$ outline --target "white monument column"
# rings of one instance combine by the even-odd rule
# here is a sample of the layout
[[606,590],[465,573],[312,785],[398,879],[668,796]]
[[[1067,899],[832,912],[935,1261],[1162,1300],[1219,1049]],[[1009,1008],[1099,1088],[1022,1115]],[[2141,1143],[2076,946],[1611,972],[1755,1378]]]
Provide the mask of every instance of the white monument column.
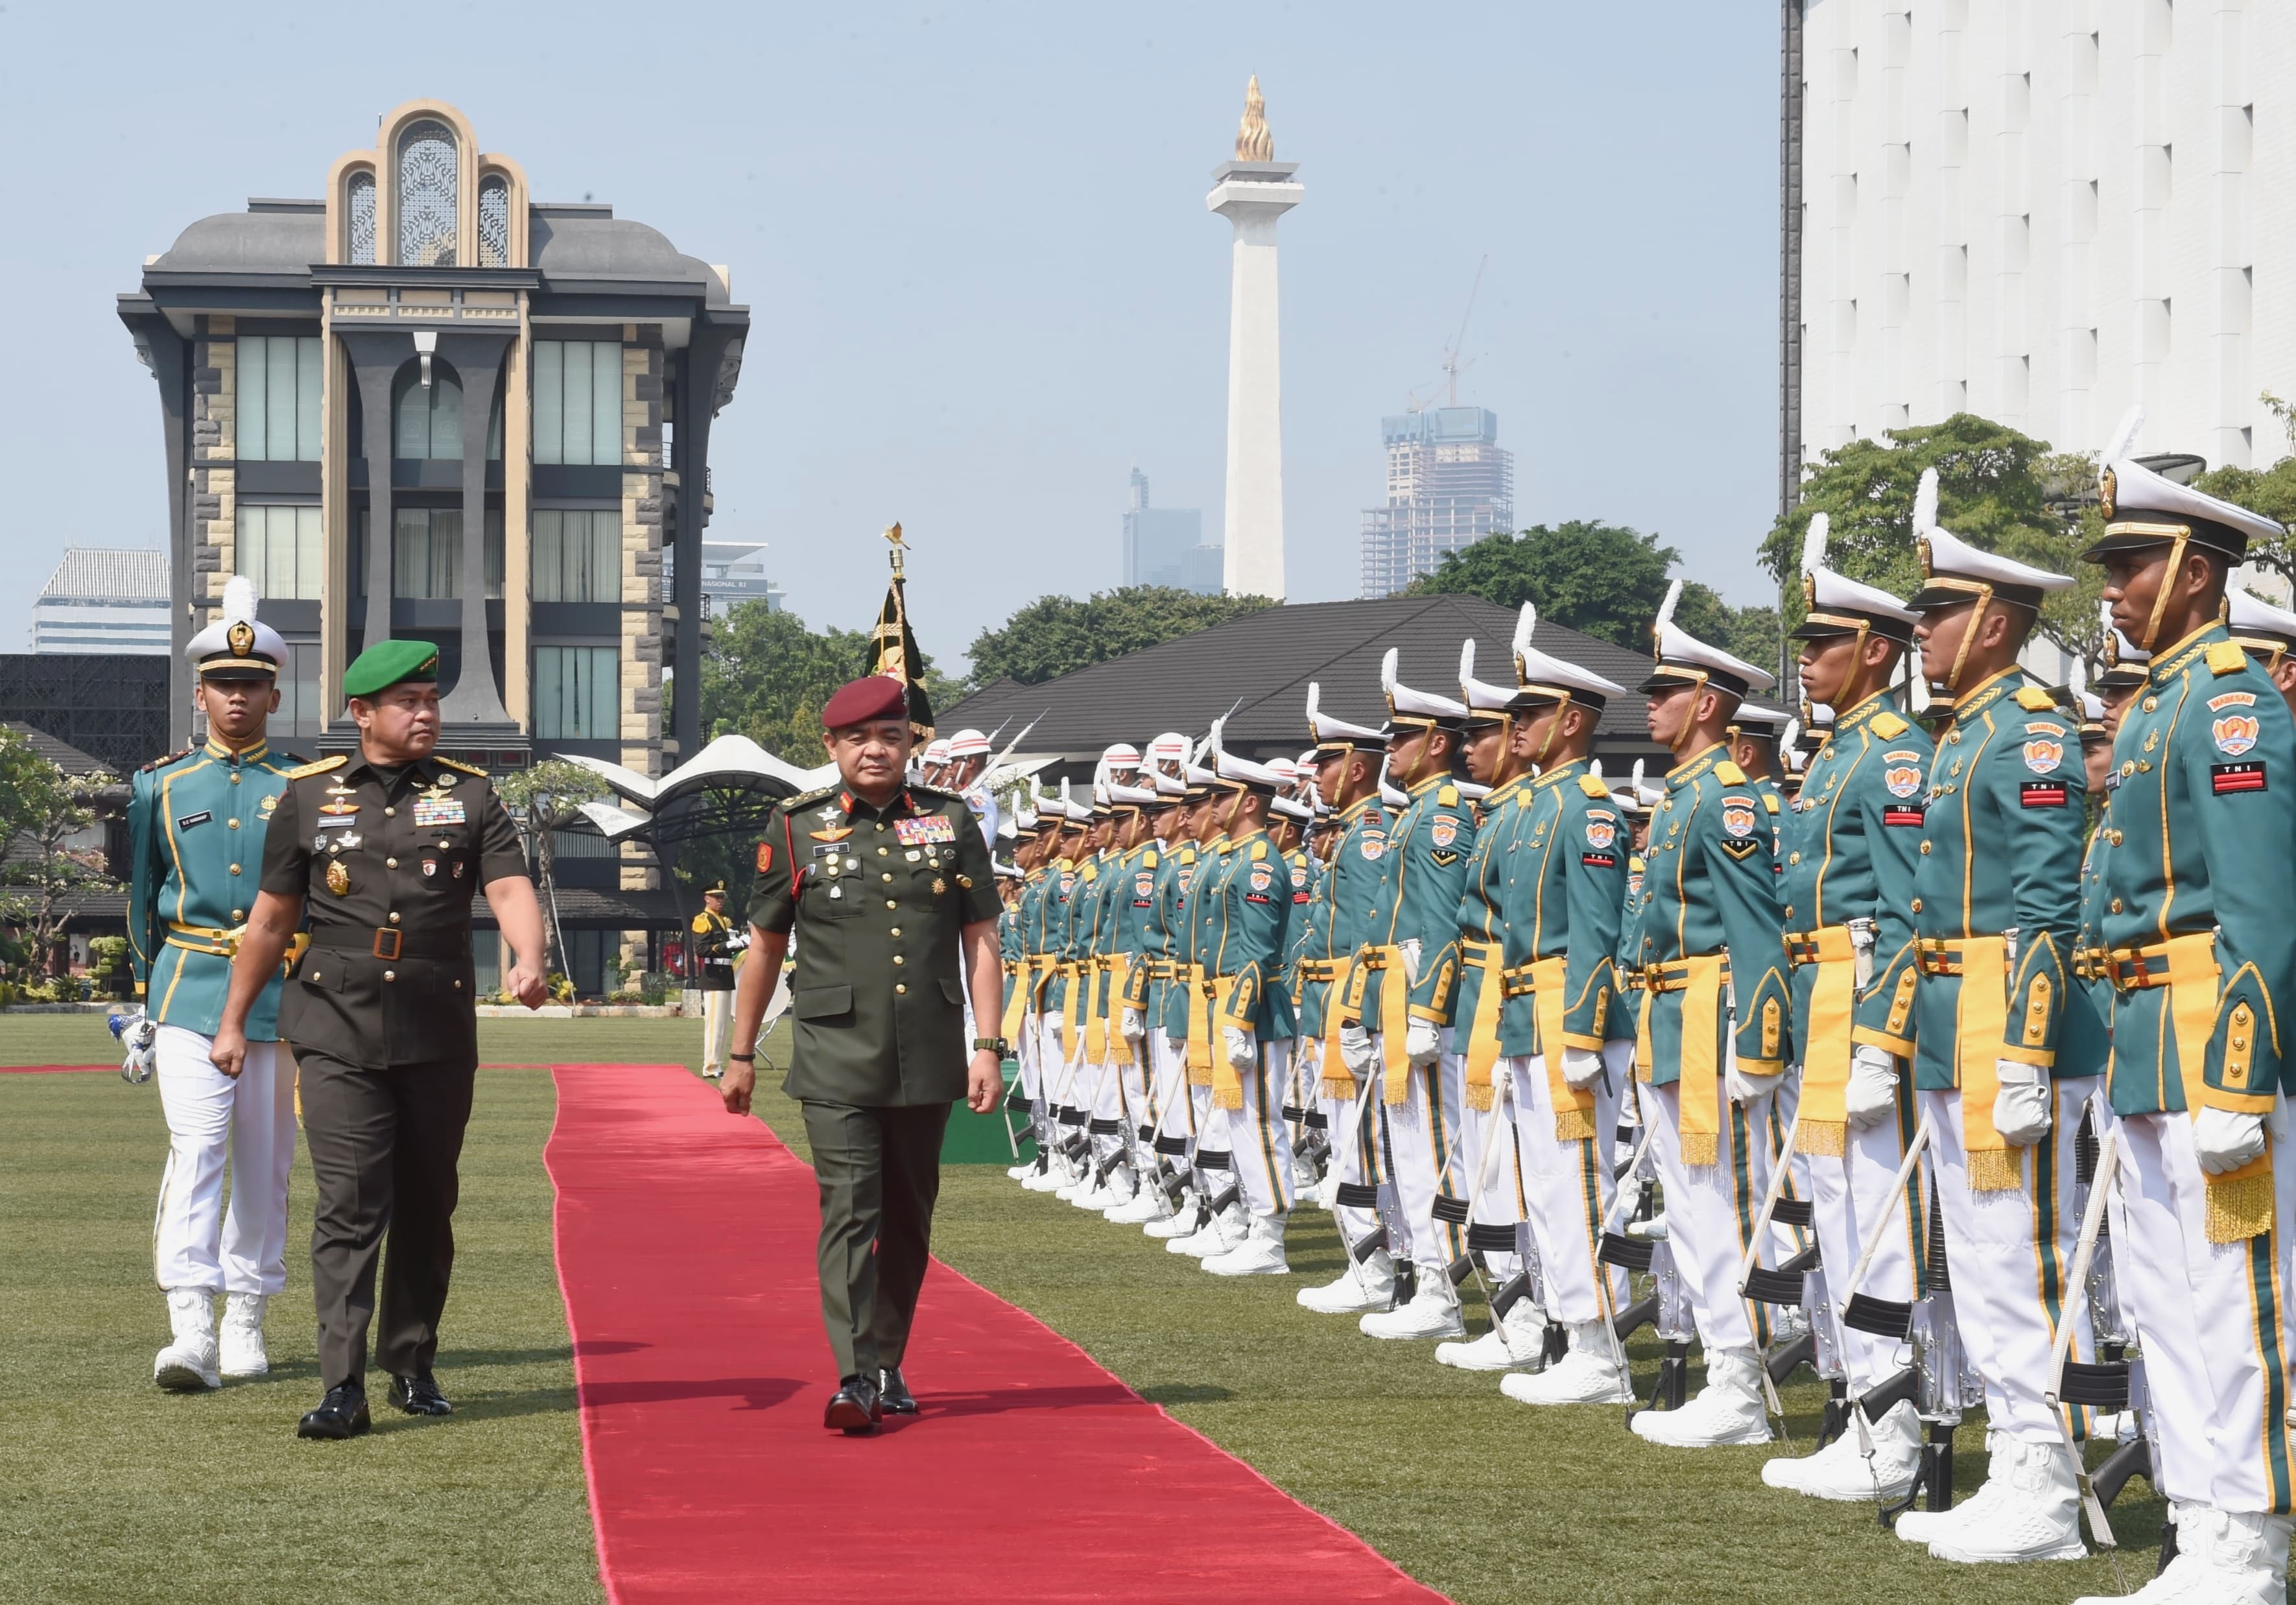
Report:
[[1291,180],[1298,163],[1276,163],[1256,75],[1250,79],[1234,160],[1217,167],[1207,208],[1230,220],[1234,227],[1223,589],[1229,594],[1259,594],[1281,600],[1285,594],[1282,452],[1282,423],[1276,227],[1279,217],[1302,200],[1305,187]]

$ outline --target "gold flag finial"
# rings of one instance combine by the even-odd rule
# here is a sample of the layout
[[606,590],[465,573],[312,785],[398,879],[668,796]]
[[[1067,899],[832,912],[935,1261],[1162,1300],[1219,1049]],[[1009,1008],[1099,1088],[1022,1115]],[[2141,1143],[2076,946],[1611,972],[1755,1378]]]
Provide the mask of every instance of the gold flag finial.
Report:
[[905,566],[906,545],[902,527],[898,521],[882,532],[890,547],[890,561],[892,570],[896,576],[903,575]]
[[1235,160],[1247,162],[1271,162],[1274,159],[1272,135],[1265,118],[1265,103],[1255,73],[1248,83],[1245,107],[1235,143]]

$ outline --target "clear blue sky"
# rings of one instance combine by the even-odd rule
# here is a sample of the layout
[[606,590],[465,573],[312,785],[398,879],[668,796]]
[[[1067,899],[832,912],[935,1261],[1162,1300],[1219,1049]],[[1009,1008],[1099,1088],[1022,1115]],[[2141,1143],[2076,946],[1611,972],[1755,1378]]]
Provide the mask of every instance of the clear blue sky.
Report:
[[158,407],[112,303],[191,221],[260,195],[316,196],[333,157],[372,140],[378,113],[423,94],[462,106],[485,147],[521,160],[540,200],[605,200],[704,260],[727,263],[755,321],[740,391],[715,433],[716,539],[768,542],[771,570],[809,623],[865,625],[882,591],[882,527],[898,518],[912,532],[914,610],[926,650],[947,660],[1027,599],[1116,584],[1128,470],[1142,466],[1160,504],[1201,507],[1217,529],[1222,496],[1229,225],[1203,209],[1211,168],[1229,154],[1248,74],[1260,75],[1278,159],[1299,161],[1308,199],[1282,225],[1288,550],[1293,600],[1354,594],[1360,509],[1382,495],[1379,421],[1436,378],[1480,258],[1490,258],[1467,338],[1460,400],[1493,407],[1517,463],[1518,523],[1598,517],[1660,531],[1734,601],[1768,594],[1750,558],[1775,504],[1777,23],[1774,10],[1708,4],[964,5],[433,4],[361,18],[312,4],[37,5],[13,0],[0,10],[0,122],[8,147],[0,249],[14,377],[0,395],[12,469],[0,535],[18,583],[0,591],[0,650],[24,651],[30,597],[65,544],[160,545],[164,503]]

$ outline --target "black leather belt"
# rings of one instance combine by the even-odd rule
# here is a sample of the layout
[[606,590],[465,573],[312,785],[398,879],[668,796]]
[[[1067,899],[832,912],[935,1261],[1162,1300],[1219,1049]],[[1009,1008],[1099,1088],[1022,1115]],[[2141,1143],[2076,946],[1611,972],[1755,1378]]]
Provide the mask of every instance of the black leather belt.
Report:
[[322,927],[311,932],[312,947],[392,961],[406,958],[449,961],[472,957],[472,948],[470,932],[408,932],[396,927],[373,928]]

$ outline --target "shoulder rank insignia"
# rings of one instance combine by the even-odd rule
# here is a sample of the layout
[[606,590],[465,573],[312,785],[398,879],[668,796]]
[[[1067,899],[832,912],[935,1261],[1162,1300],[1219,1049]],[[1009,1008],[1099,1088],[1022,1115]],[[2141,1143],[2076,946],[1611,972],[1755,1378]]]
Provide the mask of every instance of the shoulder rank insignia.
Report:
[[1439,788],[1437,799],[1439,806],[1447,807],[1456,807],[1460,799],[1460,795],[1456,785],[1447,782]]
[[329,772],[343,766],[348,762],[347,756],[339,754],[296,767],[287,772],[284,778],[291,781],[313,776]]
[[1253,840],[1250,856],[1250,860],[1255,862],[1262,860],[1267,856],[1268,845],[1265,839]]
[[149,773],[172,764],[191,755],[196,749],[187,748],[155,759],[141,766],[141,772]]
[[1746,777],[1742,770],[1732,759],[1723,758],[1716,763],[1713,772],[1716,777],[1726,785],[1740,785],[1746,783]]
[[2046,690],[2034,686],[2022,686],[2015,693],[2015,700],[2020,707],[2031,711],[2039,711],[2051,708],[2056,705],[2054,700]]
[[485,777],[488,772],[483,768],[468,765],[456,760],[434,754],[434,761],[442,766],[476,776]]
[[1893,740],[1910,727],[1905,719],[1894,712],[1885,708],[1874,714],[1868,722],[1869,727],[1883,740]]
[[1608,787],[1601,778],[1589,773],[1584,773],[1578,778],[1578,786],[1587,796],[1599,799],[1609,798]]
[[1765,791],[1762,795],[1766,809],[1771,815],[1778,814],[1780,810],[1780,798],[1775,793]]
[[839,788],[833,786],[826,786],[788,798],[784,805],[785,811],[794,814],[806,807],[833,796]]
[[2212,643],[2206,650],[2206,659],[2212,675],[2220,677],[2239,671],[2248,661],[2245,651],[2238,643],[2231,641]]
[[1158,855],[1154,848],[1150,848],[1144,855],[1142,867],[1149,869],[1157,868],[1159,862]]

